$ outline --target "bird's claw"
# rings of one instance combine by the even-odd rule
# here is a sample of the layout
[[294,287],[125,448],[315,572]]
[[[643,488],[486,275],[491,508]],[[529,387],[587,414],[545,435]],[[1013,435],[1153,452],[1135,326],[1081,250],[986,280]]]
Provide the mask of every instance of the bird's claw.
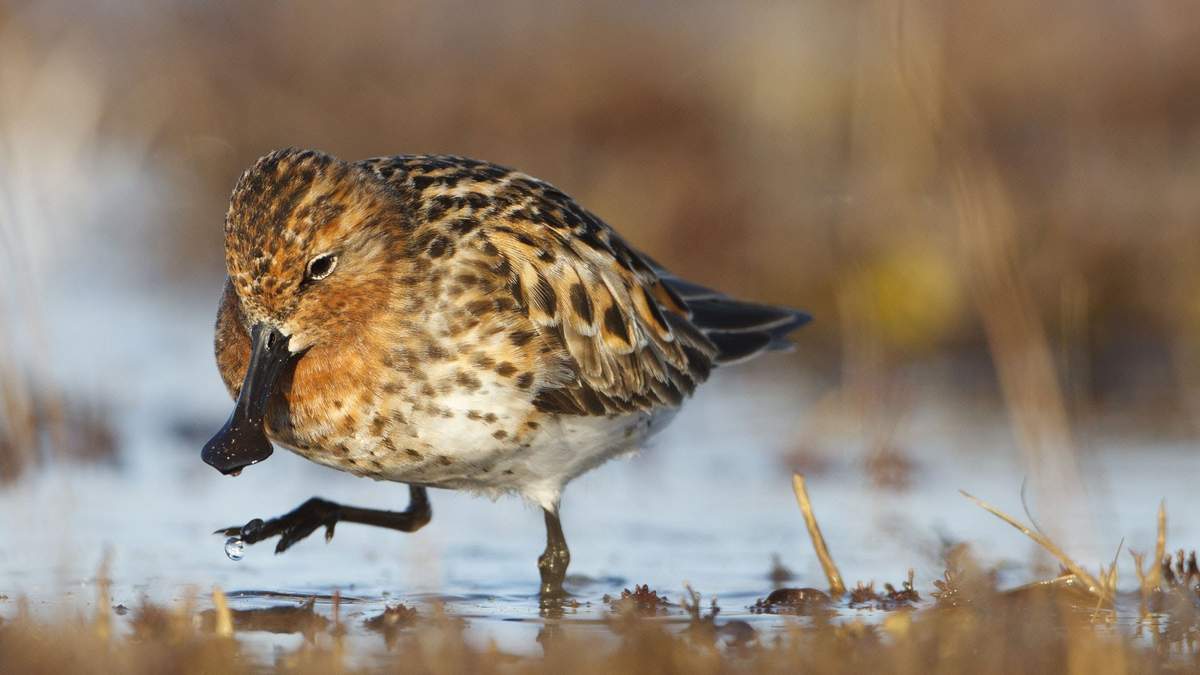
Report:
[[262,538],[258,536],[260,531],[265,525],[263,519],[255,518],[241,526],[232,526],[218,529],[212,534],[217,534],[225,536],[235,536],[239,537],[248,543],[254,543]]
[[232,526],[216,530],[214,534],[233,537],[239,537],[247,544],[253,544],[275,536],[280,537],[275,548],[277,554],[285,551],[293,545],[311,534],[319,527],[324,526],[326,543],[332,540],[339,515],[339,505],[317,498],[312,498],[287,514],[265,521],[256,518],[241,526]]

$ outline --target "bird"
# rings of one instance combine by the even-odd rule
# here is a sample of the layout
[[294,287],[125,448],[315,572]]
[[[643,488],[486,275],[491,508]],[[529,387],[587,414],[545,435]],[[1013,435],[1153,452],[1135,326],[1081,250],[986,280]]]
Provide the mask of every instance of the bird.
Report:
[[458,489],[489,496],[517,494],[543,511],[547,545],[538,559],[541,600],[560,601],[570,555],[559,517],[562,491],[569,482],[614,457],[635,451],[666,424],[712,370],[791,346],[790,333],[811,319],[803,311],[740,300],[675,275],[622,239],[612,227],[547,181],[489,162],[451,155],[396,155],[348,162],[314,149],[286,148],[262,156],[239,177],[224,220],[225,281],[215,324],[214,350],[220,376],[235,404],[229,419],[202,449],[202,460],[222,473],[235,476],[272,455],[274,443],[316,463],[359,476],[407,484],[410,504],[402,511],[361,508],[314,497],[284,515],[216,530],[250,545],[278,536],[277,554],[323,527],[328,541],[341,521],[414,533],[432,520],[428,488]]

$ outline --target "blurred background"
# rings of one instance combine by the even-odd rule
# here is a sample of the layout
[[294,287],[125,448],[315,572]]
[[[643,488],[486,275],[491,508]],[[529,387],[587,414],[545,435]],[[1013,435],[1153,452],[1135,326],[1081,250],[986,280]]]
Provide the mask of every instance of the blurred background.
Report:
[[[1084,459],[1105,443],[1137,453],[1146,443],[1175,445],[1184,475],[1200,413],[1200,31],[1191,3],[1005,0],[992,2],[590,3],[499,2],[377,3],[64,2],[0,3],[0,478],[14,480],[24,468],[70,455],[128,463],[136,451],[193,453],[229,410],[211,358],[211,324],[223,275],[222,222],[229,192],[241,171],[260,155],[283,146],[315,147],[347,159],[399,153],[457,153],[513,166],[557,184],[678,274],[750,299],[801,306],[815,314],[793,355],[744,371],[736,396],[778,397],[774,466],[816,472],[849,456],[871,485],[902,489],[913,470],[970,445],[1015,461],[1016,481],[1000,488],[1014,499],[1023,473],[1064,494],[1092,492]],[[923,427],[939,450],[921,460],[914,431],[933,409],[956,422]],[[188,481],[215,481],[192,455]]]

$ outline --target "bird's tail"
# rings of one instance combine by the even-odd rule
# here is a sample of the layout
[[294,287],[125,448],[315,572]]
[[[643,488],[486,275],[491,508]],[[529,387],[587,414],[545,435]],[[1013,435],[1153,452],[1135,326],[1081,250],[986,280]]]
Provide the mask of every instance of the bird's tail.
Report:
[[793,344],[787,335],[811,320],[811,316],[798,310],[737,300],[712,289],[679,278],[659,268],[660,280],[679,296],[691,311],[691,321],[718,348],[716,363],[724,365],[744,361],[766,351],[787,350]]

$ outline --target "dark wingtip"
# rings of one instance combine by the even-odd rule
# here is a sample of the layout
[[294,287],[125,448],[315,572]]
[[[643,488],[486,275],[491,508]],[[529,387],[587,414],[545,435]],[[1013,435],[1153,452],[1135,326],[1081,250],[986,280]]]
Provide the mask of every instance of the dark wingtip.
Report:
[[769,331],[773,337],[783,337],[795,330],[811,322],[813,318],[810,314],[797,310],[789,310],[791,314],[790,320],[774,328]]
[[736,300],[726,297],[687,300],[692,323],[705,332],[769,332],[774,333],[780,330],[790,330],[812,320],[810,316],[802,312],[789,308]]
[[812,316],[805,312],[783,308],[767,307],[780,313],[777,319],[759,327],[728,331],[706,331],[706,335],[718,349],[717,363],[727,365],[746,360],[762,352],[790,350],[794,345],[788,335],[813,320]]
[[771,336],[764,332],[740,332],[736,333],[715,333],[708,336],[718,350],[717,359],[718,364],[727,365],[743,361],[767,349],[772,340]]

